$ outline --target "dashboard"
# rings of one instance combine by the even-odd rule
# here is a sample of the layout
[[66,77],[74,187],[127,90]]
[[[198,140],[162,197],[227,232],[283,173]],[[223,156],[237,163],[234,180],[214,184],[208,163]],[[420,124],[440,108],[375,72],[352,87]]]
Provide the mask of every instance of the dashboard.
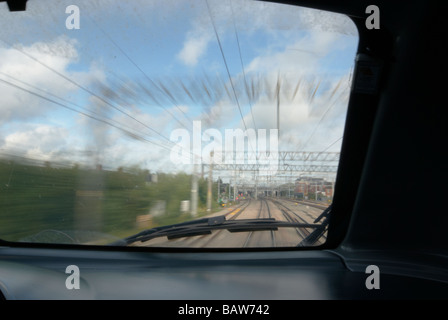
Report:
[[[379,255],[365,254],[363,260],[359,256],[348,259],[333,251],[314,251],[206,252],[145,252],[81,250],[75,249],[66,250],[54,249],[7,248],[3,247],[0,251],[0,288],[5,299],[34,300],[46,299],[116,300],[285,300],[396,299],[433,299],[448,298],[448,286],[442,263],[438,268],[427,268],[416,262],[422,259],[395,260],[385,257],[381,260],[378,288],[368,288],[370,272],[366,272],[369,261],[380,261]],[[78,288],[68,289],[67,282],[72,274],[66,268],[72,265],[77,265],[79,278]]]

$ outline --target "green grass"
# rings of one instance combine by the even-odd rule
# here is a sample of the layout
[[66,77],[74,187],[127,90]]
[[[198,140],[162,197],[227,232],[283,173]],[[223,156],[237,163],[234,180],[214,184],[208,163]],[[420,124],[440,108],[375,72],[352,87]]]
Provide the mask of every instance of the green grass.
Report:
[[[149,214],[151,208],[159,199],[166,202],[166,213],[153,218],[149,227],[177,223],[192,219],[190,213],[180,213],[180,201],[190,199],[191,176],[184,173],[174,174],[158,174],[158,183],[147,183],[148,171],[136,169],[129,171],[121,169],[114,171],[80,169],[79,167],[67,168],[53,168],[48,165],[44,166],[29,165],[6,160],[0,160],[0,238],[9,241],[18,241],[46,230],[76,231],[102,233],[121,238],[140,231],[136,224],[137,216]],[[198,217],[207,214],[205,209],[207,181],[202,179],[199,183]],[[61,239],[65,236],[58,232],[43,232],[50,239]],[[218,210],[218,205],[213,200],[213,211]]]

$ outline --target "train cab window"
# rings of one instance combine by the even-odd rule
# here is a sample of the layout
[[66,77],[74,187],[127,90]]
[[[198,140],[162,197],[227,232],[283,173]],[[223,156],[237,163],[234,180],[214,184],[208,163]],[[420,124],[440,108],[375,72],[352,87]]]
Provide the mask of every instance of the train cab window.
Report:
[[325,243],[331,211],[358,39],[358,32],[350,18],[344,15],[294,6],[257,1],[215,0],[94,1],[86,0],[46,2],[29,0],[23,12],[9,12],[6,2],[0,3],[0,133],[0,239],[8,243],[58,245],[80,245],[159,248],[289,248],[319,246]]

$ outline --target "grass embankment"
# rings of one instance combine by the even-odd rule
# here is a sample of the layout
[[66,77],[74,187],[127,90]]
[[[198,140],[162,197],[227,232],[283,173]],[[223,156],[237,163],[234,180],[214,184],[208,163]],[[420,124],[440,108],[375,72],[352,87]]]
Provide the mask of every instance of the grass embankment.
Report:
[[[66,231],[74,230],[104,233],[122,238],[137,232],[143,228],[176,223],[192,219],[190,214],[181,212],[181,201],[190,199],[191,183],[191,176],[183,173],[175,174],[158,174],[157,182],[148,182],[149,171],[137,169],[129,170],[120,169],[115,171],[81,169],[76,166],[69,168],[55,168],[48,165],[38,166],[0,159],[0,238],[9,241],[17,241],[48,229]],[[206,215],[207,180],[199,179],[198,216]],[[148,215],[155,204],[164,203],[164,214],[152,217],[144,224],[137,224],[137,217]],[[219,209],[216,201],[212,201],[214,211]]]

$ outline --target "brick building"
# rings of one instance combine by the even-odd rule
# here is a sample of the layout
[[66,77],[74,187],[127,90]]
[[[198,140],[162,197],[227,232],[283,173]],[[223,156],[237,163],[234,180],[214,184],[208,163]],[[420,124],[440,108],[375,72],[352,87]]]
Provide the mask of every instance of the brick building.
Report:
[[322,178],[306,177],[301,177],[295,180],[294,197],[300,199],[315,199],[317,193],[317,198],[322,197],[330,198],[333,197],[333,183],[329,182]]

